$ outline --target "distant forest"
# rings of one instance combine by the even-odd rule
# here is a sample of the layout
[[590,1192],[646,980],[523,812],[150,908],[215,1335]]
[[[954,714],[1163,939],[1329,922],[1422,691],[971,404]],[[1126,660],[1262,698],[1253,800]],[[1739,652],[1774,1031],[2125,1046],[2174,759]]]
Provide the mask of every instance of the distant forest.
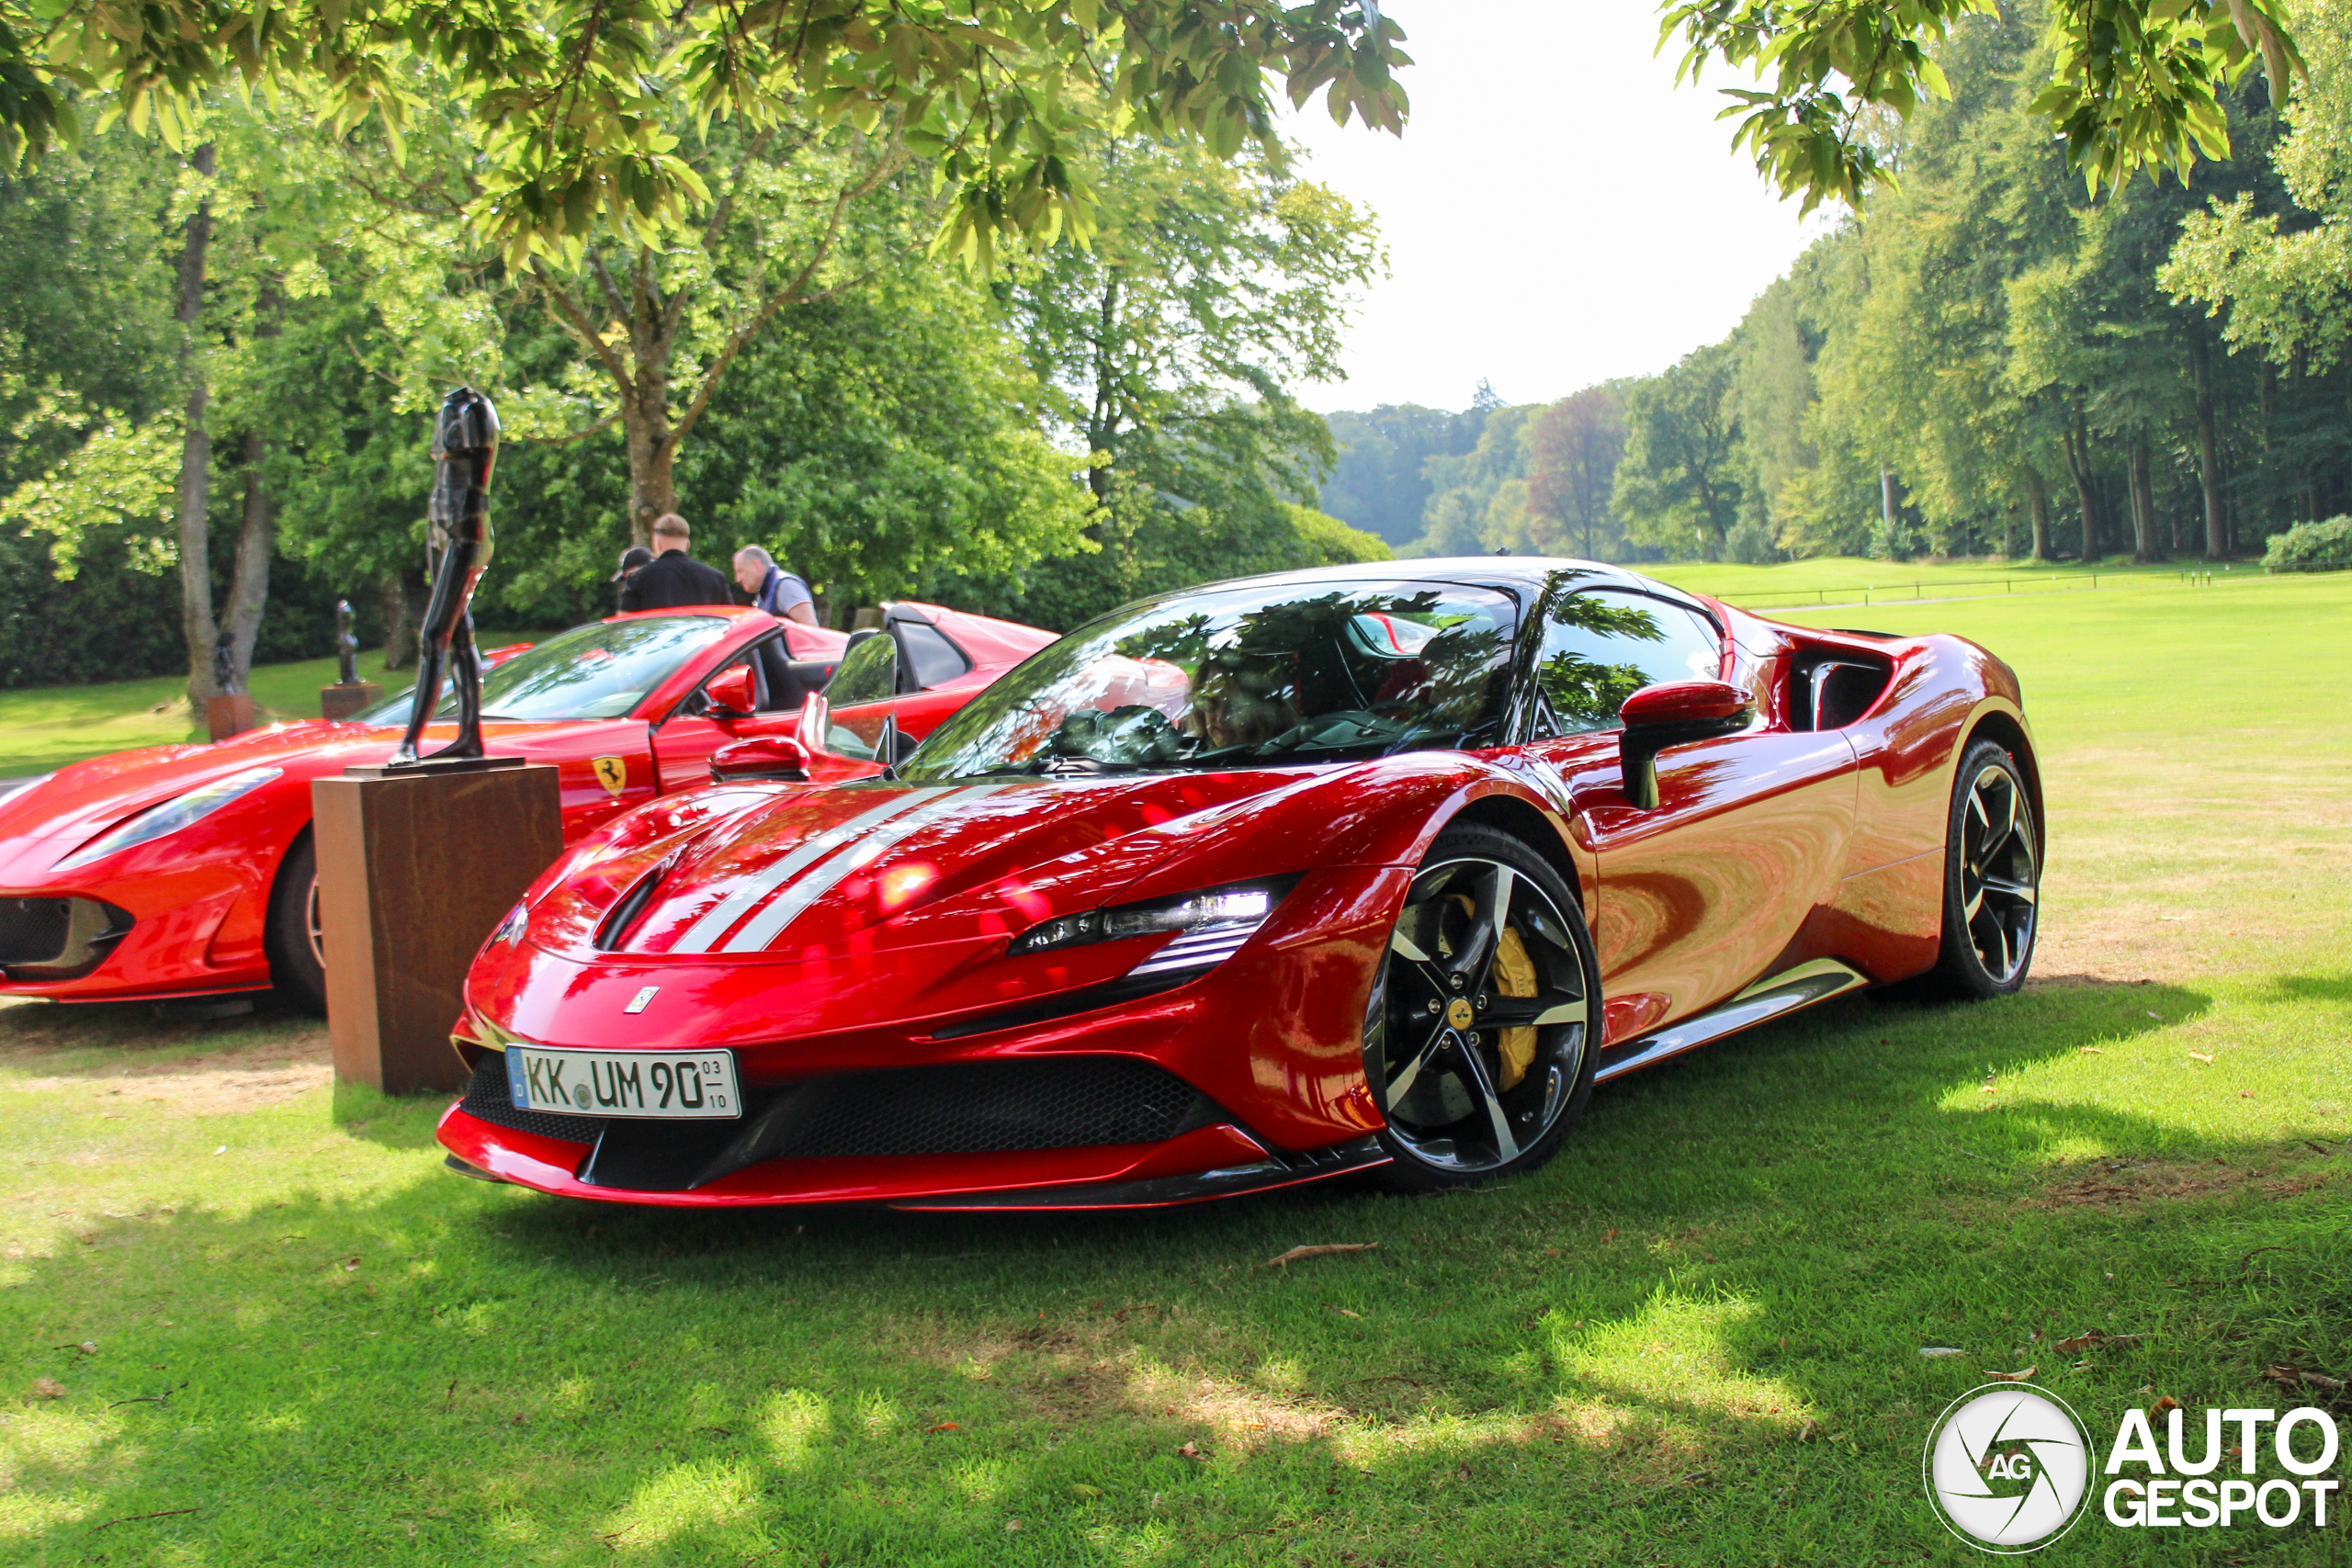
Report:
[[2297,10],[2313,75],[2279,115],[2257,76],[2227,97],[2233,160],[2198,165],[2192,189],[2169,175],[2092,194],[2028,105],[2051,71],[2038,5],[1966,19],[1939,55],[1955,96],[1920,107],[1894,144],[1899,176],[1758,297],[1736,330],[1656,376],[1592,386],[1551,405],[1506,403],[1487,387],[1460,413],[1399,404],[1326,416],[1340,453],[1319,507],[1409,555],[1528,550],[1627,560],[1699,558],[1758,562],[1830,554],[2133,558],[2259,554],[2271,535],[2352,510],[2352,4],[2333,0]]

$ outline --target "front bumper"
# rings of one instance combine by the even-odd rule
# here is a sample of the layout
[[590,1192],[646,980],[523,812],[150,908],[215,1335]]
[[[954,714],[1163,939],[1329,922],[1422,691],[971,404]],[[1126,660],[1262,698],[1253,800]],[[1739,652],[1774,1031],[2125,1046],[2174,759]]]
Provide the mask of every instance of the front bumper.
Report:
[[[618,999],[651,977],[702,1006],[634,1039],[639,1049],[708,1048],[720,1043],[707,1035],[685,1046],[714,998],[706,976],[686,966],[550,964],[541,956],[523,1004],[478,1017],[461,1049],[476,1070],[472,1088],[439,1123],[441,1144],[472,1169],[553,1194],[675,1206],[862,1202],[919,1207],[1128,1207],[1182,1201],[1326,1178],[1386,1161],[1374,1135],[1383,1124],[1362,1074],[1363,1010],[1383,949],[1393,873],[1385,867],[1323,874],[1284,909],[1296,916],[1200,977],[1133,998],[1099,984],[901,1024],[840,1030],[790,1042],[731,1042],[744,1087],[745,1116],[724,1123],[612,1120],[516,1111],[506,1092],[503,1038],[544,1039],[570,1017],[624,1017]],[[764,987],[775,1010],[807,1017],[817,1008],[795,1008],[779,977]],[[528,998],[558,994],[562,1007],[536,1008]],[[596,1048],[629,1048],[611,1033]]]

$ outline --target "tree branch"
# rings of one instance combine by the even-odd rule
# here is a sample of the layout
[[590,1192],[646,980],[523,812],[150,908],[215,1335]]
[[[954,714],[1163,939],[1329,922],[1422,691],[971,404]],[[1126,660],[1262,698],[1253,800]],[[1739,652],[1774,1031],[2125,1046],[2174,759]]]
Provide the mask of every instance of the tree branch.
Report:
[[598,333],[593,329],[580,302],[548,273],[543,264],[534,259],[532,268],[534,279],[567,331],[600,359],[626,399],[632,386],[627,365]]
[[557,436],[506,435],[503,439],[532,444],[562,445],[582,440],[613,426],[621,417],[619,410],[580,430]]

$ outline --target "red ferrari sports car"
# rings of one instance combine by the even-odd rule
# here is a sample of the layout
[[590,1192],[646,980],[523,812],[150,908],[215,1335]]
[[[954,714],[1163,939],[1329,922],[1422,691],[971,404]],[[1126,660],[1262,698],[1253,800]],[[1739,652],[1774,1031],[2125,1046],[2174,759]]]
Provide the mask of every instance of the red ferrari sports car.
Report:
[[[412,704],[405,693],[353,721],[279,724],[216,744],[154,747],[81,762],[0,798],[0,993],[79,1000],[173,998],[278,987],[299,1001],[323,1008],[323,976],[311,833],[311,781],[390,757]],[[891,718],[901,735],[920,736],[1054,634],[934,606],[905,603],[887,606],[881,634],[854,637],[723,605],[633,614],[588,624],[501,660],[483,677],[488,750],[558,765],[568,841],[641,804],[710,779],[713,752],[733,741],[794,732],[805,694],[831,682],[834,751],[869,751]]]
[[2011,670],[1970,642],[1783,626],[1605,565],[1509,558],[1382,563],[1224,582],[1125,607],[1040,651],[947,719],[888,774],[812,788],[726,783],[649,806],[578,845],[537,882],[472,965],[457,1044],[474,1075],[438,1132],[458,1169],[574,1197],[680,1206],[869,1201],[929,1209],[1110,1207],[1181,1201],[1365,1171],[1418,1190],[1527,1169],[1550,1156],[1599,1083],[1853,987],[1921,978],[1977,997],[2014,991],[2032,959],[2043,810],[2032,744]]

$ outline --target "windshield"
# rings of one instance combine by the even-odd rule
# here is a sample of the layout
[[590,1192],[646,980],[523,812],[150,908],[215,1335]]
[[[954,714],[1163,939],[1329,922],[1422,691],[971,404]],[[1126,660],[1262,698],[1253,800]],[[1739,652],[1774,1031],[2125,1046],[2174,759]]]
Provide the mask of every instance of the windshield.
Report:
[[949,778],[1003,772],[1061,773],[1242,767],[1282,761],[1370,756],[1413,749],[1494,745],[1499,734],[1516,606],[1503,592],[1453,584],[1388,581],[1335,587],[1328,583],[1250,586],[1181,595],[1124,611],[1080,629],[1033,657],[942,724],[899,771],[908,778]]
[[[484,672],[481,713],[485,720],[549,721],[623,716],[689,657],[724,637],[729,623],[719,616],[684,615],[588,625],[576,627],[521,653]],[[362,723],[404,724],[410,712],[413,687],[357,716]],[[455,700],[446,687],[435,717],[455,717]]]

